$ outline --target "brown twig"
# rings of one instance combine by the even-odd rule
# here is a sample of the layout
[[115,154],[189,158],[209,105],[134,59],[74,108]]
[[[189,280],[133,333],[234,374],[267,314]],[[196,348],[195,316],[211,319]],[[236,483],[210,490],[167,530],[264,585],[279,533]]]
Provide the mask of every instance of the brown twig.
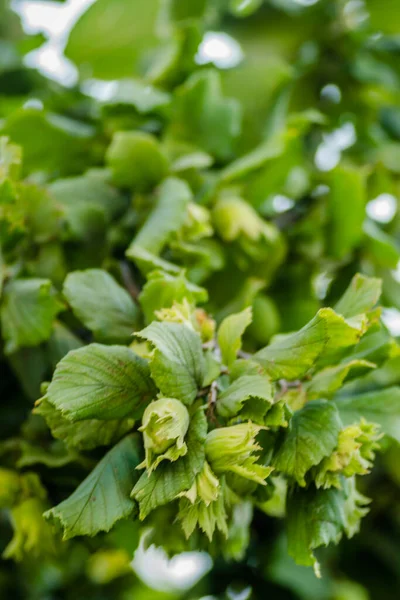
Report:
[[208,406],[207,411],[207,415],[211,422],[213,422],[218,428],[219,424],[215,414],[215,408],[217,399],[218,389],[218,385],[217,381],[213,381],[210,386],[208,394],[208,398],[207,402]]
[[240,358],[245,359],[249,359],[253,356],[251,354],[246,352],[242,350],[240,350],[237,352],[237,356]]
[[119,262],[121,274],[125,286],[127,290],[135,301],[136,301],[140,293],[140,290],[133,278],[131,270],[128,264],[124,260]]
[[275,402],[276,402],[282,398],[286,393],[289,389],[300,389],[302,386],[302,381],[300,380],[288,381],[284,379],[280,379],[278,382],[280,386],[280,391],[276,394],[275,398]]

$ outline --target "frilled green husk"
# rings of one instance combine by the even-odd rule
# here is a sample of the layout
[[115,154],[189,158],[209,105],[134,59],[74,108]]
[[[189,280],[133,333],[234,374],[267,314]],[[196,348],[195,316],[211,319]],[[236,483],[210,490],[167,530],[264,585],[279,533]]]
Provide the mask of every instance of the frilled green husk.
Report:
[[231,472],[265,486],[265,480],[272,471],[272,467],[262,465],[258,462],[259,458],[260,445],[256,441],[257,435],[264,427],[255,425],[251,422],[247,422],[232,426],[216,429],[212,431],[207,435],[206,442],[206,455],[213,469],[217,474]]
[[378,441],[382,436],[378,431],[378,425],[371,423],[367,423],[363,418],[359,424],[350,425],[342,430],[339,434],[337,448],[330,456],[325,458],[315,469],[315,483],[318,488],[341,487],[341,475],[345,477],[351,477],[354,475],[364,475],[368,473],[372,467],[375,456],[375,450],[379,449]]
[[153,470],[164,460],[174,461],[187,453],[187,446],[184,440],[189,426],[189,414],[186,408],[180,401],[173,398],[161,398],[150,403],[143,414],[142,425],[139,429],[143,433],[143,437],[145,450],[145,458],[144,462],[140,464],[138,468],[146,468],[150,472]]

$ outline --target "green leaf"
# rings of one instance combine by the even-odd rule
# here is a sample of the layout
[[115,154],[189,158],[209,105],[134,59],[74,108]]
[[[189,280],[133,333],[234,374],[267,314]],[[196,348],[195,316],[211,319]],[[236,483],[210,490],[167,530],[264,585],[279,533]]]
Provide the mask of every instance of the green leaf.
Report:
[[245,177],[250,173],[259,169],[265,165],[269,161],[278,157],[283,153],[285,146],[280,136],[275,136],[261,144],[253,150],[229,164],[229,165],[222,170],[221,175],[222,181],[227,182],[234,181]]
[[377,323],[361,340],[354,349],[351,354],[351,359],[364,359],[378,364],[382,364],[385,361],[398,355],[399,353],[399,347],[386,328],[382,323]]
[[179,0],[167,0],[166,4],[167,16],[173,22],[182,24],[189,20],[196,19],[203,17],[208,5],[208,0],[193,0],[190,2],[182,2]]
[[160,111],[170,104],[171,96],[167,93],[153,86],[148,83],[137,79],[125,78],[116,82],[116,88],[111,97],[102,104],[108,109],[110,108],[131,106],[135,108],[138,113],[142,114],[146,114]]
[[49,280],[31,278],[33,279],[21,279],[9,282],[4,289],[1,311],[1,319],[3,335],[6,342],[5,349],[6,353],[11,353],[24,346],[35,346],[48,339],[51,335],[54,318],[65,306],[58,300]]
[[61,440],[69,447],[79,450],[89,450],[101,446],[107,446],[115,443],[122,437],[132,429],[134,423],[133,419],[123,419],[103,421],[96,419],[92,419],[76,422],[72,422],[63,416],[60,410],[56,409],[44,396],[37,404],[33,412],[42,416],[45,420],[54,438]]
[[22,157],[22,152],[20,147],[14,144],[10,143],[7,137],[3,136],[0,139],[0,183],[2,183],[8,178],[15,180],[19,178],[21,169]]
[[374,31],[379,31],[385,34],[391,34],[396,35],[398,32],[397,24],[400,18],[400,8],[396,0],[366,0],[366,9],[369,15],[370,22]]
[[160,506],[164,505],[178,497],[181,493],[190,489],[198,473],[202,470],[205,459],[205,450],[204,445],[207,432],[207,423],[203,407],[195,407],[191,419],[187,436],[187,444],[188,450],[186,455],[173,462],[164,461],[149,475],[146,471],[142,474],[132,491],[132,496],[139,502],[140,512],[140,519],[144,519],[151,511]]
[[131,188],[137,191],[150,191],[167,175],[168,169],[168,163],[159,143],[155,137],[150,134],[139,131],[117,131],[114,135],[106,154],[106,163],[110,169],[113,183],[121,187]]
[[132,2],[128,0],[98,0],[87,9],[74,26],[71,31],[65,52],[66,56],[77,65],[82,75],[102,79],[115,79],[132,75],[133,70],[137,72],[141,65],[140,61],[143,51],[157,41],[154,34],[156,19],[159,9],[159,4],[157,0],[136,0]]
[[232,155],[235,141],[241,130],[241,112],[239,103],[235,100],[230,98],[225,98],[222,94],[221,80],[218,72],[210,69],[201,71],[191,75],[184,84],[177,89],[175,101],[175,113],[171,127],[171,134],[178,138],[189,142],[199,147],[220,160],[226,160]]
[[248,0],[244,2],[241,0],[230,0],[229,7],[230,10],[234,16],[242,18],[249,16],[258,10],[262,4],[262,0]]
[[243,375],[230,384],[227,389],[218,396],[216,405],[217,411],[221,416],[227,418],[235,416],[240,412],[246,402],[251,399],[260,399],[265,408],[263,413],[266,413],[273,403],[273,391],[271,383],[267,376],[257,375]]
[[[334,257],[339,259],[343,258],[357,246],[361,240],[363,233],[363,224],[365,216],[366,194],[365,175],[359,167],[344,166],[342,165],[335,168],[330,174],[331,180],[331,191],[329,200],[330,222],[330,252]],[[351,210],[349,210],[349,202],[351,202]]]
[[25,440],[21,440],[19,446],[20,455],[17,461],[16,465],[19,469],[30,467],[33,465],[44,465],[49,468],[60,468],[78,460],[77,454],[69,450],[62,442],[55,440],[45,446],[43,444],[39,445],[29,442]]
[[211,166],[214,162],[213,157],[207,153],[199,150],[192,150],[189,145],[185,153],[181,153],[174,161],[171,166],[172,171],[179,174],[179,173],[191,170],[192,169],[205,169]]
[[296,333],[278,336],[272,340],[271,344],[262,349],[254,355],[254,359],[261,364],[273,380],[283,378],[292,380],[303,376],[315,363],[320,356],[335,350],[345,348],[356,344],[365,331],[367,324],[363,319],[347,321],[328,307],[319,310],[316,316],[306,325]]
[[156,255],[139,246],[134,243],[132,243],[126,252],[126,256],[134,262],[145,276],[153,270],[159,270],[173,274],[178,274],[182,271],[178,266],[170,262],[160,258]]
[[11,368],[16,376],[22,389],[28,398],[34,401],[41,395],[40,388],[41,384],[47,375],[51,367],[45,348],[42,345],[38,346],[21,348],[7,357]]
[[335,405],[324,400],[310,402],[294,414],[290,422],[289,428],[285,431],[282,441],[273,460],[273,464],[276,470],[294,478],[300,486],[306,486],[305,476],[311,467],[318,464],[323,458],[331,454],[337,444],[339,432],[342,426],[338,411]]
[[272,299],[268,296],[260,293],[256,295],[252,303],[252,313],[253,317],[247,333],[258,343],[261,345],[268,343],[272,336],[280,330],[281,326],[280,314],[276,305]]
[[54,370],[59,361],[72,350],[75,350],[83,346],[83,342],[61,323],[56,321],[53,326],[53,330],[47,344],[47,354]]
[[297,488],[289,495],[287,505],[287,520],[288,552],[298,564],[314,567],[315,572],[319,576],[319,566],[312,551],[322,546],[327,546],[330,542],[338,543],[342,535],[345,521],[344,504],[344,495],[342,491],[337,489],[317,490],[311,486],[307,489],[301,489]]
[[86,165],[93,163],[92,150],[92,143],[94,130],[90,125],[59,115],[32,108],[21,108],[10,115],[5,122],[1,132],[10,137],[12,141],[22,146],[24,172],[39,171],[53,172],[59,175],[65,175],[72,174]]
[[219,360],[215,356],[213,350],[209,349],[204,353],[205,369],[205,374],[202,385],[205,387],[211,385],[211,383],[219,377],[221,370],[221,365]]
[[53,239],[61,227],[61,222],[62,212],[60,208],[45,188],[40,187],[36,185],[26,184],[20,185],[18,189],[17,200],[18,209],[23,213],[24,225],[35,242],[40,243]]
[[43,519],[43,512],[45,504],[42,498],[36,497],[30,497],[23,500],[11,509],[11,521],[14,532],[11,540],[6,547],[2,556],[6,559],[12,559],[19,561],[25,557],[30,558],[34,557],[42,559],[55,554],[55,541],[52,529],[48,523]]
[[227,317],[223,320],[218,330],[218,341],[221,351],[223,363],[227,366],[230,367],[235,360],[238,352],[241,348],[241,339],[245,330],[251,322],[252,318],[252,312],[250,306],[241,312]]
[[306,383],[305,387],[308,399],[313,399],[332,396],[337,390],[341,388],[344,382],[351,378],[356,378],[364,374],[371,369],[375,369],[376,365],[368,361],[358,359],[333,367],[329,367],[320,371],[314,375],[310,382]]
[[88,419],[112,420],[129,416],[133,417],[141,413],[150,400],[155,396],[155,389],[150,376],[150,370],[147,362],[128,348],[121,346],[108,346],[97,344],[91,344],[77,350],[72,351],[58,364],[51,382],[47,391],[48,400],[68,419],[73,422]]
[[150,342],[155,348],[150,364],[151,374],[157,386],[165,397],[177,398],[186,404],[191,404],[197,395],[198,388],[202,385],[205,372],[205,366],[200,336],[186,324],[166,322],[154,322],[136,335]]
[[143,288],[139,297],[139,301],[147,323],[150,322],[155,318],[155,311],[165,308],[171,307],[175,302],[180,304],[185,298],[191,303],[196,304],[202,304],[207,301],[208,297],[206,290],[188,281],[182,273],[176,276],[162,271],[153,271],[148,276],[147,281]]
[[387,268],[395,269],[400,259],[400,250],[398,245],[394,238],[384,231],[375,223],[371,220],[367,219],[364,223],[364,232],[366,240],[365,244],[369,254],[371,254],[374,262],[378,265]]
[[242,241],[246,240],[254,242],[269,238],[273,241],[274,233],[277,238],[278,234],[274,232],[272,226],[262,219],[255,209],[247,202],[240,197],[230,196],[223,196],[218,200],[213,209],[212,213],[214,226],[220,237],[226,242],[232,242],[236,240]]
[[335,398],[336,405],[339,411],[342,420],[345,425],[357,423],[363,418],[372,423],[376,423],[380,425],[384,433],[400,442],[400,386],[391,387],[353,396],[347,396]]
[[178,231],[185,221],[187,207],[192,198],[192,194],[190,189],[186,182],[176,178],[170,177],[164,181],[158,189],[157,196],[157,200],[154,208],[127,251],[128,256],[133,248],[138,247],[142,248],[155,255],[159,254],[174,232]]
[[69,274],[64,282],[63,293],[75,314],[85,326],[93,332],[97,340],[107,343],[124,343],[130,340],[134,331],[137,327],[139,319],[139,311],[128,292],[117,283],[112,276],[102,269],[88,269],[84,271],[75,271]]
[[[59,179],[49,185],[49,189],[52,196],[62,208],[64,213],[65,218],[73,235],[79,239],[89,237],[91,229],[90,220],[90,215],[97,215],[96,219],[102,217],[105,223],[109,222],[115,217],[123,211],[126,206],[126,202],[123,196],[121,195],[99,176],[89,173],[82,176]],[[82,215],[89,215],[89,220],[88,224]]]
[[139,476],[136,466],[140,463],[139,438],[134,434],[128,436],[123,439],[107,453],[85,480],[81,483],[71,496],[50,510],[45,513],[45,518],[60,522],[64,532],[63,538],[64,540],[80,535],[94,536],[101,531],[109,531],[116,522],[131,515],[135,510],[135,503],[129,495],[132,488]]
[[344,294],[334,308],[336,312],[347,318],[353,317],[371,310],[377,303],[381,294],[382,286],[381,279],[366,277],[358,273],[352,280]]

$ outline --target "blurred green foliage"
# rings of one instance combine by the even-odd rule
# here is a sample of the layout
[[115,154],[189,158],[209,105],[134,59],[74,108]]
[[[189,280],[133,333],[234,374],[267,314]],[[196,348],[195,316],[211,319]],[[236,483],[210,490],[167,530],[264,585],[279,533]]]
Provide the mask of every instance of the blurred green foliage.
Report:
[[[0,569],[0,597],[25,600],[92,599],[145,600],[205,597],[316,600],[397,600],[400,593],[400,449],[397,441],[385,438],[375,470],[361,482],[360,491],[373,500],[358,536],[317,553],[324,578],[316,580],[311,568],[296,565],[288,555],[286,535],[280,519],[283,510],[277,492],[266,511],[255,510],[247,553],[240,555],[241,541],[234,537],[228,554],[239,557],[236,563],[217,556],[211,569],[192,590],[159,592],[146,586],[129,566],[140,539],[137,525],[127,519],[107,533],[55,543],[59,551],[53,554],[52,535],[40,514],[69,496],[103,456],[104,447],[116,442],[128,428],[117,420],[92,443],[90,425],[73,431],[78,449],[66,446],[65,422],[56,424],[63,433],[53,438],[42,416],[30,412],[60,358],[89,341],[126,342],[128,313],[136,331],[143,322],[151,322],[155,312],[185,298],[202,304],[219,322],[229,314],[253,306],[253,321],[244,338],[244,353],[256,351],[276,334],[300,329],[323,306],[334,306],[356,272],[383,279],[383,307],[400,311],[400,280],[397,267],[400,256],[400,3],[396,0],[320,0],[314,3],[297,0],[97,0],[83,13],[70,32],[64,55],[77,66],[78,82],[67,88],[26,65],[25,56],[44,42],[44,35],[26,36],[8,0],[0,0],[0,137],[0,283],[2,298],[0,461],[0,508],[17,502],[17,509],[0,511],[0,544],[4,559]],[[400,361],[386,327],[382,325],[362,342],[354,358],[381,363],[378,369],[345,384],[341,394],[378,394],[389,387],[387,426],[399,441],[398,413],[390,411],[400,379]],[[91,288],[116,312],[117,329],[96,317],[96,302],[88,309],[61,292],[68,272],[92,269],[93,283],[82,290],[76,272],[66,286],[88,298]],[[179,545],[166,507],[149,540],[173,550]],[[107,97],[93,97],[94,81],[108,92]],[[307,513],[311,498],[297,500]],[[106,281],[95,277],[99,269],[107,270]],[[152,189],[168,174],[168,184]],[[184,267],[187,279],[181,277],[178,267]]]

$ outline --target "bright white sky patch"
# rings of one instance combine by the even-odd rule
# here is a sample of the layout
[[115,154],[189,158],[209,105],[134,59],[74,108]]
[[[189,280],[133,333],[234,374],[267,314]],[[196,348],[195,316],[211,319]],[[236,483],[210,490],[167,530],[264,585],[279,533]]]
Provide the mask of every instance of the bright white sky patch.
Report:
[[197,64],[205,64],[212,63],[219,68],[224,69],[228,69],[237,66],[243,58],[243,52],[238,42],[226,33],[220,32],[214,32],[210,31],[205,34],[199,46],[196,56],[196,60]]
[[295,203],[292,199],[284,195],[278,194],[273,197],[272,201],[272,205],[275,212],[280,213],[285,212],[293,207]]
[[316,4],[319,0],[295,0],[295,2],[303,6],[311,6]]
[[328,100],[333,103],[336,104],[340,103],[342,95],[341,92],[340,88],[335,84],[326,84],[321,90],[320,94],[322,99],[327,100]]
[[329,186],[328,186],[325,184],[320,184],[316,186],[312,192],[312,196],[315,197],[319,197],[328,194],[330,190]]
[[394,308],[383,308],[381,316],[383,322],[393,336],[400,336],[400,311]]
[[395,269],[391,271],[391,273],[394,279],[399,283],[400,283],[400,262],[399,260]]
[[115,80],[111,81],[106,81],[94,79],[88,79],[82,83],[81,87],[84,93],[103,102],[110,100],[118,90],[118,81]]
[[42,73],[52,79],[53,79],[66,86],[73,86],[76,82],[78,77],[76,67],[67,59],[63,56],[62,51],[56,45],[51,42],[47,42],[38,49],[28,54],[25,61],[27,65],[37,69]]
[[369,202],[366,207],[366,211],[369,217],[377,222],[385,224],[390,222],[396,214],[397,210],[397,199],[392,195],[388,193],[382,193],[377,197]]
[[345,5],[343,9],[343,14],[345,25],[350,29],[355,29],[362,25],[364,21],[368,19],[369,15],[364,0],[349,0]]
[[37,69],[45,75],[67,86],[76,84],[78,77],[77,68],[63,54],[70,30],[79,17],[95,0],[68,0],[63,3],[40,1],[13,0],[12,5],[13,9],[20,15],[24,29],[31,34],[42,32],[48,37],[48,41],[39,48],[29,53],[26,57],[26,64]]
[[329,287],[333,280],[333,277],[329,273],[325,272],[321,272],[315,276],[312,282],[313,289],[315,294],[318,299],[322,300],[326,297]]
[[212,559],[206,552],[187,552],[177,555],[169,560],[163,549],[152,546],[145,551],[142,543],[135,554],[132,565],[137,575],[151,588],[164,591],[183,590],[188,589],[197,583],[197,581],[207,573],[212,568]]
[[68,0],[62,3],[36,0],[14,0],[12,3],[14,10],[21,15],[25,30],[30,33],[44,32],[53,37],[60,37],[68,34],[72,26],[80,15],[97,0]]
[[226,593],[228,599],[231,600],[250,600],[252,593],[252,587],[248,586],[240,590],[236,590],[231,586],[229,586]]
[[341,156],[341,152],[336,148],[324,143],[321,143],[318,148],[315,157],[315,164],[319,170],[324,172],[329,171],[336,167],[340,161]]
[[43,103],[40,99],[34,98],[29,98],[23,105],[24,108],[32,108],[38,110],[42,110],[44,107]]
[[339,150],[344,150],[352,146],[356,141],[356,133],[354,125],[350,122],[345,122],[342,126],[335,130],[331,133],[325,135],[325,142],[333,145]]
[[317,150],[315,157],[315,163],[318,169],[322,171],[330,171],[339,163],[342,151],[352,146],[356,141],[357,137],[354,125],[350,122],[346,122],[338,128],[331,132],[323,134],[323,140]]

